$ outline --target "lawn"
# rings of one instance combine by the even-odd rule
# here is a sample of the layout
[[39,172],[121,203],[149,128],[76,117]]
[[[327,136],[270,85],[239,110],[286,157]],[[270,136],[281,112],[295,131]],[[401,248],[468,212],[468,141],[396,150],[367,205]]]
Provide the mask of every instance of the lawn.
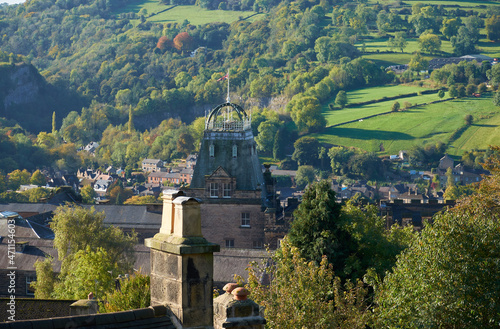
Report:
[[[231,23],[240,19],[249,19],[247,20],[252,21],[263,18],[263,14],[257,14],[252,11],[234,11],[212,10],[204,9],[198,6],[176,6],[160,4],[157,0],[144,0],[126,6],[114,13],[118,14],[130,12],[138,13],[143,9],[147,10],[145,16],[147,21],[158,23],[177,22],[181,23],[187,19],[192,25],[200,25],[213,22],[222,22]],[[131,20],[134,25],[138,24],[139,20]],[[163,11],[169,8],[169,10]],[[165,12],[158,13],[161,11]]]
[[422,145],[429,143],[443,142],[447,144],[453,132],[464,124],[464,116],[469,113],[475,118],[473,124],[455,141],[449,145],[447,152],[452,155],[461,155],[464,151],[475,148],[484,149],[491,145],[500,145],[500,110],[493,105],[490,95],[479,99],[467,98],[419,107],[402,112],[392,113],[336,127],[327,128],[323,133],[312,135],[324,143],[334,145],[351,146],[378,153],[382,155],[397,154],[399,150],[408,150],[414,145]]

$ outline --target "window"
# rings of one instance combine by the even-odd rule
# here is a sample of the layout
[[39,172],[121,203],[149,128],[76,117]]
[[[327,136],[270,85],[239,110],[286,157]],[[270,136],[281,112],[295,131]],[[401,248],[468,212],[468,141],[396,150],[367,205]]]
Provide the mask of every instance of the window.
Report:
[[209,155],[210,157],[214,157],[214,146],[212,143],[209,147]]
[[224,183],[223,186],[223,198],[231,198],[231,184],[229,183]]
[[210,183],[210,198],[218,198],[218,183]]
[[258,240],[260,241],[253,241],[253,248],[256,249],[261,249],[263,248],[263,244],[262,241]]
[[31,283],[36,281],[36,277],[30,276],[26,276],[26,295],[33,296],[34,296],[35,292],[35,290],[32,286],[31,288]]
[[232,157],[235,158],[237,157],[237,145],[233,145],[232,150]]
[[241,227],[250,227],[250,213],[241,213]]
[[234,248],[234,239],[227,239],[226,238],[225,243],[226,248]]

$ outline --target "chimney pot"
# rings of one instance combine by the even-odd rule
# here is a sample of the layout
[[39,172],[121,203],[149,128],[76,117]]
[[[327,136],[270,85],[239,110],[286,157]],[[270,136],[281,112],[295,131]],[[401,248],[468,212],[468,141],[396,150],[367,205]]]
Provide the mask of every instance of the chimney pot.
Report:
[[250,295],[250,293],[246,288],[242,287],[237,287],[239,288],[236,288],[231,292],[235,299],[239,301],[243,301],[246,300],[248,295]]
[[223,289],[227,294],[231,294],[234,289],[238,288],[238,284],[236,283],[227,283],[223,288]]

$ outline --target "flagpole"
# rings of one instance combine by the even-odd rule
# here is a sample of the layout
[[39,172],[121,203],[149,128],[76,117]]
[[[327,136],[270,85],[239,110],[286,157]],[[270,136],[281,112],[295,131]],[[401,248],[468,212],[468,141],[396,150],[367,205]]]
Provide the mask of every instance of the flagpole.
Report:
[[227,103],[230,103],[230,96],[229,89],[230,91],[229,85],[230,87],[229,81],[230,83],[229,79],[230,81],[229,76],[229,71],[228,69],[227,78],[227,97],[226,99]]

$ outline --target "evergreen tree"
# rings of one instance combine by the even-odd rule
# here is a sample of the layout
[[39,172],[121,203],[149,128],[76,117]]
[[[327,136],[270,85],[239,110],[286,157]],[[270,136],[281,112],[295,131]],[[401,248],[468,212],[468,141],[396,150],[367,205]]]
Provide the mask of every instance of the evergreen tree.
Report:
[[327,181],[321,181],[316,183],[311,184],[305,191],[302,202],[294,213],[295,218],[292,224],[288,235],[291,245],[297,247],[302,257],[307,261],[313,261],[320,265],[323,255],[325,255],[336,271],[337,275],[342,275],[343,270],[347,259],[352,250],[356,247],[349,234],[340,227],[339,220],[341,207],[336,201],[335,193],[331,190]]
[[135,128],[134,129],[133,115],[133,111],[131,106],[129,106],[129,112],[128,129],[128,133],[132,133],[133,132]]
[[52,117],[52,134],[55,134],[57,130],[56,125],[56,113],[54,110]]

